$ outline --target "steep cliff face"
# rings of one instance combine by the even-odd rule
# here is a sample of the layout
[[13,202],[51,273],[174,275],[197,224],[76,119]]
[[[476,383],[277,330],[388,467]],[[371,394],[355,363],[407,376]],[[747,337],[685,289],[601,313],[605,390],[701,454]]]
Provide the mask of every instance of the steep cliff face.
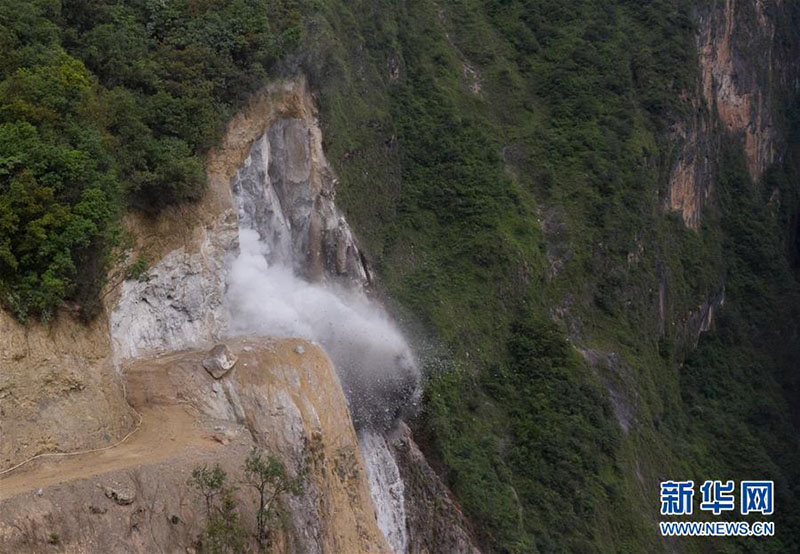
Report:
[[[147,463],[137,464],[131,486],[151,506],[130,508],[140,530],[140,518],[150,509],[148,538],[130,535],[132,552],[190,544],[202,518],[182,501],[178,507],[157,498],[161,486],[166,494],[185,500],[186,467],[198,460],[217,461],[234,472],[235,458],[253,444],[278,454],[293,472],[310,463],[309,485],[301,498],[286,500],[291,522],[278,543],[285,552],[453,551],[474,552],[464,520],[453,501],[442,505],[417,502],[405,488],[395,457],[406,457],[404,468],[423,459],[407,432],[405,442],[390,445],[384,437],[400,413],[412,411],[419,398],[418,371],[406,342],[367,293],[373,278],[346,220],[335,204],[335,177],[324,155],[312,99],[303,79],[270,86],[231,122],[222,145],[208,156],[209,188],[200,203],[172,208],[157,216],[129,215],[125,223],[135,242],[127,258],[155,261],[138,279],[113,279],[105,296],[109,319],[97,318],[102,364],[95,364],[97,373],[115,386],[92,383],[92,395],[114,395],[125,418],[115,434],[105,434],[106,443],[135,428],[131,442],[109,450],[101,460],[81,459],[94,481],[84,482],[87,473],[54,464],[50,470],[66,475],[67,491],[46,491],[56,499],[19,512],[20,524],[8,520],[3,541],[23,551],[35,551],[50,533],[58,533],[66,550],[99,552],[110,539],[99,533],[76,531],[94,519],[127,536],[118,514],[79,511],[57,518],[52,512],[76,499],[89,499],[97,479],[125,480],[124,471],[134,471],[118,458],[140,460],[151,446],[160,452]],[[283,336],[308,336],[320,340],[336,362],[337,377],[316,346],[283,343],[265,347],[236,338],[235,349],[240,357],[236,370],[217,383],[199,369],[201,351],[162,355],[191,348],[206,348],[224,336],[249,336],[263,331]],[[16,512],[25,484],[37,480],[46,488],[57,483],[52,473],[48,476],[34,463],[22,473],[14,472],[4,484]],[[184,421],[184,427],[171,429],[173,438],[187,431],[192,443],[176,449],[175,445],[146,443],[159,440],[155,427]],[[72,450],[97,446],[97,442],[82,434],[79,420],[69,442],[40,446],[36,453],[45,449]],[[413,489],[447,490],[431,469],[415,476]],[[186,527],[178,533],[165,522],[153,523],[152,512],[171,511]],[[228,454],[208,447],[209,420],[226,423],[209,438],[230,445]],[[461,539],[422,530],[434,521],[459,527],[451,531]],[[117,422],[123,417],[95,402],[92,408],[101,417]],[[45,437],[59,424],[52,418],[37,417]],[[142,415],[141,428],[136,427],[124,398]],[[272,269],[289,288],[273,288]],[[24,444],[29,430],[21,429],[12,444]],[[360,445],[353,433],[352,420],[362,429]],[[175,407],[185,402],[195,410],[187,415]],[[310,371],[300,360],[317,360]],[[46,385],[34,394],[50,394]],[[15,525],[27,530],[21,535],[13,530]]]
[[[386,552],[388,548],[377,526],[358,444],[336,373],[326,355],[317,346],[298,340],[247,339],[226,343],[238,361],[232,370],[217,381],[202,367],[205,350],[182,352],[125,366],[129,402],[142,416],[142,428],[117,450],[88,454],[48,464],[35,464],[3,481],[0,491],[0,548],[15,552],[40,552],[43,548],[64,552],[185,552],[194,545],[202,522],[202,501],[186,484],[187,476],[199,464],[222,463],[234,481],[242,478],[242,464],[249,449],[256,446],[279,458],[293,477],[303,473],[304,493],[296,498],[288,495],[281,499],[282,524],[272,536],[276,552]],[[252,492],[241,486],[238,495],[244,524],[253,528],[256,506]]]
[[122,382],[113,368],[107,322],[100,318],[87,327],[62,313],[49,327],[20,325],[7,313],[0,311],[0,421],[0,472],[40,453],[102,447],[113,444],[132,428],[136,417],[125,402]]
[[410,429],[402,421],[386,438],[390,451],[393,455],[398,473],[398,478],[404,485],[407,543],[406,551],[410,554],[431,554],[441,552],[457,554],[480,554],[469,531],[469,525],[451,493],[431,466],[413,439]]
[[778,159],[785,141],[779,120],[781,100],[797,91],[797,52],[775,33],[786,6],[781,0],[748,2],[739,0],[727,0],[696,7],[694,13],[698,67],[697,88],[686,92],[693,114],[686,120],[675,124],[672,133],[682,144],[678,159],[671,172],[667,201],[670,209],[680,213],[686,225],[695,230],[699,229],[703,207],[713,196],[712,184],[716,176],[720,144],[717,132],[727,133],[741,143],[749,173],[754,182],[758,182],[766,169]]
[[136,237],[138,255],[159,261],[139,280],[124,280],[109,319],[117,360],[121,360],[201,344],[229,329],[229,316],[223,304],[227,267],[238,252],[238,227],[253,228],[269,251],[264,253],[269,262],[287,262],[297,274],[311,281],[335,280],[349,287],[364,288],[370,283],[369,272],[346,221],[335,205],[335,179],[322,150],[321,133],[315,118],[313,100],[303,80],[270,87],[233,120],[221,148],[209,155],[209,189],[199,205],[174,209],[155,218],[131,217],[127,225]]
[[683,144],[677,161],[670,174],[667,203],[670,210],[680,213],[685,225],[696,231],[700,228],[702,207],[708,202],[711,196],[714,171],[714,152],[716,143],[713,139],[710,131],[709,112],[698,98],[694,97],[691,102],[695,112],[688,123],[679,122],[674,125],[673,133]]
[[266,133],[254,141],[250,154],[234,178],[232,185],[241,222],[246,227],[257,230],[261,240],[271,249],[265,255],[270,263],[289,262],[296,273],[309,280],[339,279],[346,285],[365,287],[369,282],[368,269],[344,217],[335,206],[335,179],[322,151],[321,132],[315,120],[287,118],[277,121],[269,127]]
[[225,267],[238,248],[238,214],[231,187],[231,181],[250,155],[251,145],[267,131],[274,122],[283,118],[313,121],[313,112],[309,94],[302,81],[271,85],[262,94],[255,96],[245,109],[232,120],[221,146],[210,153],[207,165],[209,180],[208,190],[198,204],[172,208],[157,216],[131,215],[127,221],[127,226],[136,241],[133,255],[157,262],[141,280],[125,280],[111,299],[110,325],[115,357],[119,361],[145,355],[206,343],[228,326],[228,315],[223,305],[225,285]]
[[775,160],[777,134],[773,124],[773,98],[776,92],[773,87],[778,83],[771,82],[775,73],[786,69],[774,66],[775,17],[780,17],[779,11],[782,2],[776,1],[767,6],[765,2],[741,2],[726,0],[724,4],[716,3],[710,12],[698,14],[698,47],[702,96],[709,110],[716,111],[726,131],[742,137],[746,161],[752,180],[757,181],[765,169]]

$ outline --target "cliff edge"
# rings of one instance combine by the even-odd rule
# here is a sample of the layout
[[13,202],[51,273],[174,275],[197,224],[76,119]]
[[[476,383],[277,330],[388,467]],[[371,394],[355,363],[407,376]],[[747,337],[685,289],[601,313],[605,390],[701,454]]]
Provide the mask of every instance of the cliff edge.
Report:
[[[36,460],[0,480],[0,552],[188,552],[195,546],[204,519],[202,497],[186,483],[194,467],[219,463],[235,485],[242,477],[243,461],[253,446],[279,458],[291,476],[303,475],[304,493],[297,497],[286,495],[281,500],[280,518],[273,541],[276,552],[385,552],[389,550],[376,521],[359,448],[342,390],[331,362],[319,347],[301,340],[242,339],[226,342],[237,363],[217,381],[203,366],[206,350],[191,350],[133,363],[123,370],[130,404],[141,416],[141,426],[117,448],[74,456]],[[255,529],[255,493],[240,485],[236,496],[245,528]]]

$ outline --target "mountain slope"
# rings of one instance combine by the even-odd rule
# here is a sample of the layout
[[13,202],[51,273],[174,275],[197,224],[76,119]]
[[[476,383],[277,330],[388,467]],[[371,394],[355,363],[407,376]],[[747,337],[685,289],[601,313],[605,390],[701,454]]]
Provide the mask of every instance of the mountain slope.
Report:
[[[16,22],[2,37],[16,52],[3,65],[3,130],[9,138],[0,188],[0,269],[3,302],[20,316],[51,313],[63,297],[92,305],[118,213],[196,199],[204,187],[198,161],[232,112],[266,79],[304,73],[318,97],[326,153],[339,178],[338,199],[382,285],[379,291],[416,336],[428,375],[424,408],[412,427],[432,465],[445,477],[488,552],[585,551],[791,552],[800,550],[800,424],[799,145],[800,9],[792,2],[578,0],[343,2],[332,0],[258,2],[66,0],[34,3],[17,13],[5,2],[2,20]],[[663,541],[657,535],[659,481],[670,479],[738,479],[774,478],[778,493],[775,538]],[[94,185],[78,195],[66,170],[48,170],[68,152],[81,152],[72,168]],[[20,95],[58,68],[68,86],[44,97]],[[32,179],[41,185],[42,195],[21,203],[13,191]],[[48,117],[62,94],[69,96],[67,120]],[[42,141],[41,158],[19,157]],[[91,122],[81,134],[63,121]]]
[[779,3],[639,3],[411,2],[394,7],[381,2],[323,8],[306,40],[316,47],[302,63],[321,91],[322,114],[331,160],[341,175],[340,200],[386,282],[386,293],[446,345],[431,356],[426,409],[417,427],[491,551],[650,551],[657,548],[658,482],[668,479],[773,477],[782,491],[777,540],[679,543],[684,550],[796,551],[798,440],[797,436],[798,284],[790,262],[798,202],[796,140],[797,8]]

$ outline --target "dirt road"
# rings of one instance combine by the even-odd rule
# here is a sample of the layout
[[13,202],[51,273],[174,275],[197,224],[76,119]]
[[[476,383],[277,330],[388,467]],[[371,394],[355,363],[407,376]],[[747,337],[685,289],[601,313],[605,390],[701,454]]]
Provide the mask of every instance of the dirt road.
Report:
[[140,429],[121,445],[104,451],[71,456],[39,458],[0,479],[0,500],[4,500],[31,490],[48,487],[113,471],[140,466],[180,456],[186,453],[223,447],[220,443],[214,440],[209,432],[201,427],[196,417],[189,413],[189,408],[181,405],[145,407],[141,409],[142,420]]

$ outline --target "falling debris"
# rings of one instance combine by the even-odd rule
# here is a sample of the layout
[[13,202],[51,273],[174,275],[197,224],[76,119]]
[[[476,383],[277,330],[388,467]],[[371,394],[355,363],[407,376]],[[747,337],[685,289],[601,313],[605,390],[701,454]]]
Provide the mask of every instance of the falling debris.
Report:
[[216,379],[220,379],[234,367],[238,359],[229,349],[226,345],[220,343],[215,346],[208,354],[202,363],[203,367]]

